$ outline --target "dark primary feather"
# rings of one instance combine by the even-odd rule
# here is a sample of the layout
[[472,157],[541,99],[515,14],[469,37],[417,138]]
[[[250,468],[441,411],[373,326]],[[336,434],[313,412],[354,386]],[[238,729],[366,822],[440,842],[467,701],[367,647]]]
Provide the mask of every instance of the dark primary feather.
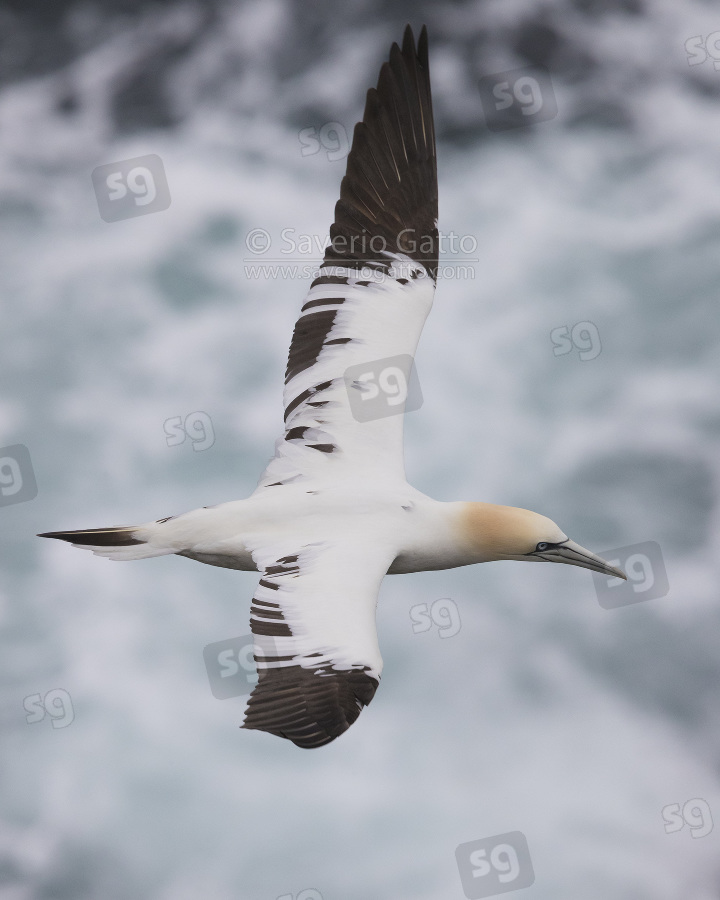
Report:
[[259,680],[251,695],[243,728],[262,730],[290,740],[301,748],[315,748],[331,742],[350,727],[358,717],[362,708],[371,702],[379,681],[359,669],[339,670],[327,666],[315,669],[293,666],[258,670]]

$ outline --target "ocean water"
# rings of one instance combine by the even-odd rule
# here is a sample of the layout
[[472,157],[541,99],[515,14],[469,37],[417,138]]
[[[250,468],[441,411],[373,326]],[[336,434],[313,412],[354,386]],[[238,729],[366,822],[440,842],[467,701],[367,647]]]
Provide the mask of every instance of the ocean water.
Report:
[[[455,858],[457,845],[521,831],[527,841],[535,878],[523,895],[539,900],[714,900],[720,893],[720,776],[718,554],[720,344],[720,70],[685,43],[720,31],[720,13],[700,2],[537,2],[296,4],[257,2],[0,5],[0,448],[28,448],[37,496],[0,506],[0,897],[9,900],[446,900],[465,896]],[[262,733],[238,730],[245,698],[215,699],[202,658],[205,645],[246,634],[256,576],[171,557],[117,564],[33,535],[42,531],[135,523],[245,496],[253,490],[282,426],[282,377],[292,328],[311,276],[251,271],[261,261],[312,267],[318,249],[285,254],[284,234],[325,240],[344,168],[342,149],[389,47],[407,22],[428,23],[438,133],[441,232],[467,237],[468,253],[449,252],[416,360],[424,405],[405,419],[408,480],[439,500],[474,499],[529,507],[553,518],[573,539],[599,553],[645,545],[661,595],[612,609],[601,606],[592,575],[583,569],[510,562],[385,579],[377,622],[386,667],[376,697],[347,734],[311,753]],[[154,154],[162,161],[172,202],[166,209],[114,222],[103,221],[90,177],[94,167]],[[504,132],[488,129],[478,79],[527,66],[547,67],[558,115]],[[415,634],[416,606],[439,601],[451,620]],[[246,242],[260,228],[270,236],[272,250],[255,255]],[[178,419],[195,432],[170,446],[166,422]],[[686,810],[675,829],[667,808]]]

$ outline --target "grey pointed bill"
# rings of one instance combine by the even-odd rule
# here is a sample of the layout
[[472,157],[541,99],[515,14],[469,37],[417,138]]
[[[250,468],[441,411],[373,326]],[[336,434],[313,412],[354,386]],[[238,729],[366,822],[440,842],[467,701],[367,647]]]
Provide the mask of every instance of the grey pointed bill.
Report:
[[588,569],[610,577],[617,577],[627,581],[627,577],[622,569],[613,566],[599,556],[584,548],[572,540],[567,540],[556,546],[544,551],[537,551],[531,555],[539,559],[552,562],[574,565]]

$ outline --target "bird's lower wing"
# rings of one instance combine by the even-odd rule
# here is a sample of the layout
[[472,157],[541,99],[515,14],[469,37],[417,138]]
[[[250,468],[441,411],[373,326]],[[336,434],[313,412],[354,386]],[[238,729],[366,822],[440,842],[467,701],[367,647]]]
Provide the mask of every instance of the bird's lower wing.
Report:
[[328,542],[304,543],[300,542],[258,546],[252,553],[262,575],[251,606],[251,627],[259,679],[248,701],[243,728],[261,730],[283,737],[304,748],[314,748],[329,743],[349,728],[373,698],[383,667],[375,628],[375,612],[379,587],[391,561],[387,549],[380,546],[339,545]]

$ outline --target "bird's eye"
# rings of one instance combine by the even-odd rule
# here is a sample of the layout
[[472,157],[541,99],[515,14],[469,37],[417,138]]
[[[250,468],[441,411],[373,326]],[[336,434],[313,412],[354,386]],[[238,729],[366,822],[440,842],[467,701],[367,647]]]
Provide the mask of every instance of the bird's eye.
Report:
[[550,544],[546,542],[539,542],[537,545],[536,550],[541,552],[547,550],[550,546]]

